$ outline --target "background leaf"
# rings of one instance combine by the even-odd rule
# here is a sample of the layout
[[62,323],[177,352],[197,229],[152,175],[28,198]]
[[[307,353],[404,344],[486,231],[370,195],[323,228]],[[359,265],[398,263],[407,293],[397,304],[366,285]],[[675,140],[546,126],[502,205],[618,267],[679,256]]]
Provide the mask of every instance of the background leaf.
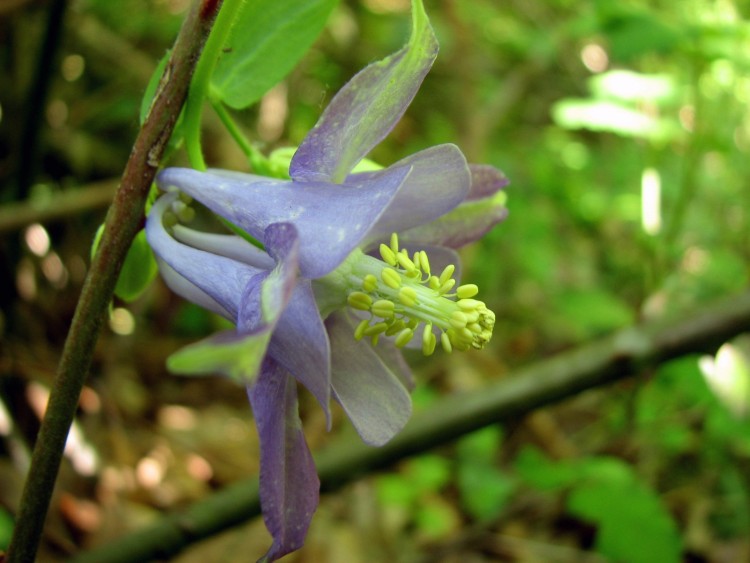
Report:
[[262,0],[245,3],[233,26],[223,53],[216,66],[212,79],[212,85],[221,100],[234,109],[246,108],[258,100],[290,71],[306,52],[320,33],[338,0]]

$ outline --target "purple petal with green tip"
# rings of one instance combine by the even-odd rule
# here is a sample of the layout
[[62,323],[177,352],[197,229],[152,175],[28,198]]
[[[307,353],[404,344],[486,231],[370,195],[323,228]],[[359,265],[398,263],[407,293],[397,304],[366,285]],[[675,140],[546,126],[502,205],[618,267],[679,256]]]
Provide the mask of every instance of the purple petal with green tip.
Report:
[[423,242],[446,247],[459,248],[479,239],[496,225],[507,217],[508,212],[505,206],[506,197],[504,192],[498,192],[494,196],[466,201],[448,213],[429,223],[420,225],[411,229],[399,233],[399,239],[411,243]]
[[341,405],[362,439],[368,444],[377,446],[385,444],[405,425],[411,414],[411,399],[405,386],[377,355],[368,341],[356,341],[353,335],[354,326],[343,313],[333,313],[326,321],[332,351],[331,366],[331,378],[334,397]]
[[153,206],[147,220],[146,231],[148,241],[157,256],[178,274],[211,298],[215,302],[232,315],[236,316],[238,309],[238,303],[245,287],[251,278],[261,272],[261,270],[234,260],[196,249],[178,242],[167,232],[162,223],[163,214],[177,198],[177,194],[170,193],[159,198]]
[[275,268],[252,278],[243,290],[238,313],[237,326],[238,332],[252,332],[262,326],[269,325],[275,326],[292,296],[297,281],[298,267],[299,241],[295,227],[288,223],[276,223],[268,227],[265,232],[266,248],[269,254],[276,262]]
[[331,423],[329,406],[330,392],[330,350],[328,337],[317,307],[309,280],[300,280],[293,291],[292,296],[279,320],[267,352],[312,393],[316,398],[325,412],[329,428]]
[[239,383],[251,384],[256,380],[271,337],[272,326],[264,326],[252,333],[239,333],[235,330],[229,330],[218,333],[196,343],[191,344],[177,351],[167,359],[167,367],[171,372],[182,375],[204,375],[221,374]]
[[175,186],[197,200],[216,213],[243,229],[268,246],[264,239],[266,227],[274,223],[287,222],[295,225],[300,237],[300,269],[303,276],[309,278],[320,277],[335,269],[354,248],[358,246],[388,207],[412,169],[408,165],[390,168],[364,178],[358,183],[344,186],[325,183],[302,183],[265,179],[250,175],[221,175],[205,173],[189,169],[169,168],[160,173],[157,180],[161,187]]
[[248,391],[260,439],[260,497],[264,521],[273,538],[273,544],[261,561],[272,562],[302,546],[311,520],[319,501],[319,481],[313,459],[305,440],[299,418],[296,385],[294,379],[272,360],[265,359],[258,381]]
[[293,157],[290,167],[290,175],[296,181],[325,181],[342,182],[360,160],[387,135],[399,120],[414,97],[437,55],[438,44],[421,3],[416,1],[413,5],[413,27],[409,43],[399,51],[384,59],[371,64],[354,76],[335,96],[312,131],[308,134]]

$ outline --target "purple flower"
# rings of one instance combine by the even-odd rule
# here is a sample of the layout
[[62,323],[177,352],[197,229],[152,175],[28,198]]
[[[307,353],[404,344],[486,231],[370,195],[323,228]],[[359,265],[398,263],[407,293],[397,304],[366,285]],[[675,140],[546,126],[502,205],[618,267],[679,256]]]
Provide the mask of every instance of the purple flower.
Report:
[[[444,350],[480,348],[490,339],[494,316],[475,296],[477,288],[471,284],[455,287],[457,255],[452,249],[477,239],[505,216],[504,197],[505,176],[490,166],[469,166],[457,146],[447,144],[427,149],[379,171],[352,172],[359,161],[391,130],[413,98],[437,54],[437,44],[420,2],[414,2],[414,25],[410,42],[395,54],[362,70],[338,93],[290,162],[290,181],[224,171],[199,172],[187,169],[168,168],[158,176],[158,185],[167,192],[153,206],[147,222],[147,237],[157,256],[163,278],[176,293],[236,323],[236,327],[178,351],[167,362],[172,371],[185,374],[221,373],[246,385],[259,432],[261,447],[260,491],[265,522],[275,541],[263,560],[272,561],[302,546],[318,498],[319,480],[298,417],[296,380],[303,384],[318,400],[330,421],[330,396],[339,402],[366,443],[380,446],[398,432],[409,419],[411,375],[398,348],[415,345],[430,355],[439,343]],[[261,242],[263,251],[238,236],[198,232],[179,223],[187,195]]]

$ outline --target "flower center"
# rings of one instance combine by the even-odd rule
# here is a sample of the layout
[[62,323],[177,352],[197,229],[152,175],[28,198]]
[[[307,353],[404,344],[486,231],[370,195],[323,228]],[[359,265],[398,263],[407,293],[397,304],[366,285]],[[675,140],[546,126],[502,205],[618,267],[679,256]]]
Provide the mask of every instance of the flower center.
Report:
[[396,346],[403,347],[421,330],[423,354],[430,355],[434,352],[438,339],[444,351],[481,349],[490,341],[496,316],[483,302],[473,298],[479,291],[475,284],[467,284],[456,287],[456,281],[453,277],[455,265],[448,265],[438,276],[431,272],[429,259],[425,251],[418,251],[409,256],[407,250],[399,248],[398,235],[391,235],[390,245],[380,244],[380,255],[382,260],[359,253],[348,261],[348,271],[338,280],[347,282],[347,303],[352,308],[369,314],[369,318],[362,319],[355,330],[355,339],[369,337],[375,346],[381,336],[394,337]]

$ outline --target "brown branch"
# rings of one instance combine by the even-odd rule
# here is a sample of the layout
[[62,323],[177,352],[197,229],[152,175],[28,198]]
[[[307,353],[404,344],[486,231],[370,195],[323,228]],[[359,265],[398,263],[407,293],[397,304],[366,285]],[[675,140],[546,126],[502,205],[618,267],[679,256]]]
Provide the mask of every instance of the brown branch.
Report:
[[102,240],[88,272],[64,348],[47,408],[34,449],[31,465],[22,495],[21,504],[6,560],[10,563],[26,563],[34,561],[69,429],[77,407],[79,395],[90,366],[94,347],[126,253],[142,222],[145,202],[166,144],[171,134],[186,96],[193,72],[222,1],[202,0],[195,3],[182,27],[148,115],[137,137],[113,203],[108,213]]
[[0,234],[7,232],[13,232],[33,223],[42,223],[64,219],[73,214],[93,209],[104,208],[110,204],[117,187],[117,180],[107,180],[62,192],[40,202],[32,200],[24,202],[7,204],[0,207]]
[[[388,466],[406,457],[421,453],[488,425],[520,418],[533,410],[584,391],[637,373],[643,368],[694,352],[711,352],[724,342],[745,331],[750,331],[750,290],[681,318],[637,326],[519,370],[511,376],[477,391],[446,397],[414,417],[398,436],[381,448],[369,447],[360,442],[347,441],[334,444],[315,458],[323,489],[330,492],[363,475]],[[232,485],[178,513],[167,516],[157,523],[140,529],[106,545],[81,554],[72,563],[129,563],[169,558],[191,544],[260,514],[257,480],[250,479]]]

